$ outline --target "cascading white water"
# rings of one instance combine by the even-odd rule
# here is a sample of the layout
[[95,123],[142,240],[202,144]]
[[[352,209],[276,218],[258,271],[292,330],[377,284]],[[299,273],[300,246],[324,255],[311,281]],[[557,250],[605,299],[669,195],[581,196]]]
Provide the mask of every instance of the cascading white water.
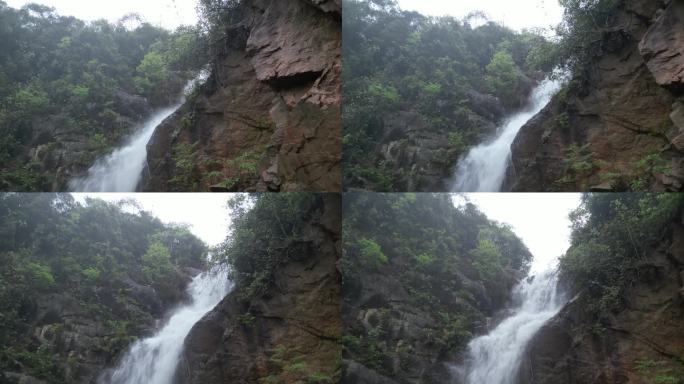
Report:
[[69,184],[70,191],[89,192],[134,192],[140,180],[147,156],[146,147],[156,128],[160,124],[178,108],[180,103],[171,107],[161,110],[151,117],[143,126],[141,130],[131,137],[125,145],[106,156],[97,160],[89,170],[87,176],[71,180]]
[[189,82],[184,89],[182,98],[177,104],[159,111],[147,120],[138,132],[131,136],[124,146],[104,157],[97,160],[91,167],[85,177],[73,179],[69,183],[69,190],[76,192],[135,192],[141,179],[147,158],[147,145],[156,129],[161,123],[178,109],[185,102],[185,96],[197,83],[206,79],[207,73],[203,71],[199,77]]
[[188,287],[188,292],[192,299],[191,303],[175,310],[171,315],[168,321],[154,336],[140,340],[133,344],[116,369],[103,375],[99,380],[99,384],[171,384],[181,355],[184,340],[192,328],[203,316],[217,305],[228,293],[232,287],[225,268],[217,268],[196,276]]
[[451,189],[455,192],[499,192],[502,187],[511,152],[511,146],[521,127],[544,108],[549,102],[554,94],[560,89],[561,81],[557,80],[544,80],[538,87],[534,89],[531,95],[528,108],[510,117],[498,131],[498,136],[492,141],[486,142],[471,149],[467,155],[459,160]]
[[532,338],[547,321],[559,312],[564,302],[564,298],[557,291],[557,274],[553,271],[547,271],[534,277],[530,277],[517,285],[513,292],[513,299],[516,305],[509,317],[505,319],[494,329],[490,333],[473,339],[468,346],[468,356],[464,366],[456,368],[456,372],[463,379],[466,384],[513,384],[517,382],[517,376],[521,361],[526,347]]

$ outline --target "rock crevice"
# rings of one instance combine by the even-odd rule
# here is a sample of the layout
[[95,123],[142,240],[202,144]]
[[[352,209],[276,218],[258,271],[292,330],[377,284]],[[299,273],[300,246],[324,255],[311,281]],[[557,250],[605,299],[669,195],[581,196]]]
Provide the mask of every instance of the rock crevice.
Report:
[[684,133],[679,123],[681,112],[677,107],[684,96],[684,2],[671,0],[667,5],[662,1],[626,0],[616,8],[612,30],[603,34],[601,53],[589,60],[582,72],[574,74],[573,80],[544,110],[521,129],[512,146],[512,159],[505,184],[505,190],[520,191],[634,190],[677,191],[684,189]]
[[341,191],[341,114],[340,110],[341,74],[341,6],[339,1],[321,0],[245,0],[242,21],[226,28],[225,44],[213,59],[211,75],[196,97],[191,98],[180,110],[158,128],[148,146],[148,167],[143,188],[149,191],[213,190],[218,191]]

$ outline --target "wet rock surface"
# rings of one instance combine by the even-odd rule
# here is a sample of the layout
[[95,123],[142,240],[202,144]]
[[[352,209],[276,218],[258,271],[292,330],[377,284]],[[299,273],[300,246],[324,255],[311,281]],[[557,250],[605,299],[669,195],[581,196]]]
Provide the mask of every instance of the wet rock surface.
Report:
[[[177,112],[157,129],[148,147],[148,169],[145,174],[144,190],[152,191],[186,190],[249,191],[341,191],[341,119],[340,115],[341,61],[341,6],[339,1],[321,0],[297,0],[277,1],[251,0],[244,3],[245,13],[241,22],[226,27],[226,43],[213,63],[212,73],[204,87]],[[193,169],[185,175],[180,167],[179,149],[191,147]]]
[[639,278],[625,294],[626,307],[601,323],[602,330],[591,331],[592,321],[584,312],[587,304],[581,292],[554,318],[542,328],[529,345],[520,373],[519,382],[533,384],[605,384],[612,383],[647,384],[684,377],[684,367],[681,363],[684,349],[684,332],[681,325],[684,314],[684,298],[682,298],[684,262],[679,259],[684,251],[684,244],[681,239],[684,232],[680,223],[673,223],[667,238],[639,265]]
[[[53,379],[69,383],[95,383],[105,369],[114,365],[131,342],[137,338],[148,335],[155,330],[158,322],[162,321],[167,311],[185,299],[185,287],[191,279],[191,271],[178,271],[177,282],[173,289],[163,292],[159,292],[149,286],[142,285],[125,276],[113,286],[99,287],[88,294],[97,296],[101,304],[98,311],[107,311],[109,318],[129,319],[117,324],[102,319],[105,315],[95,316],[92,308],[85,307],[82,301],[65,293],[54,293],[46,295],[36,302],[33,311],[33,322],[26,336],[26,343],[37,343],[41,345],[50,345],[51,357],[65,377]],[[0,372],[0,381],[9,384],[41,384],[47,383],[24,373],[10,372]]]
[[[268,289],[256,298],[244,301],[239,294],[241,287],[238,287],[193,327],[185,342],[184,352],[177,373],[179,384],[207,384],[230,383],[235,384],[265,382],[290,383],[300,382],[298,368],[317,372],[320,382],[338,382],[336,375],[341,356],[339,341],[341,336],[340,291],[341,287],[338,266],[341,250],[341,198],[336,195],[325,195],[321,209],[306,223],[302,239],[286,243],[279,251],[296,256],[280,267]],[[300,363],[293,362],[292,355],[303,356]]]
[[[41,119],[35,119],[31,123],[31,128],[25,133],[28,138],[25,145],[17,149],[15,160],[29,166],[29,168],[43,179],[44,183],[35,187],[42,191],[68,191],[68,182],[73,178],[83,176],[94,162],[98,158],[115,148],[102,148],[100,144],[93,141],[92,133],[84,133],[83,128],[74,124],[73,119],[66,113],[60,112]],[[134,132],[138,125],[151,115],[152,108],[149,102],[143,97],[125,92],[121,90],[116,90],[113,107],[116,111],[116,115],[108,123],[107,139],[113,142],[122,142],[129,135]],[[0,189],[11,191],[19,191],[16,186],[8,184],[0,184]],[[88,113],[89,109],[87,104],[84,108],[84,113]]]
[[681,1],[672,1],[667,7],[663,1],[626,0],[617,10],[613,29],[605,33],[601,43],[602,53],[593,58],[581,74],[576,74],[572,82],[544,110],[521,129],[512,146],[512,160],[507,175],[506,190],[519,191],[635,190],[680,191],[684,180],[681,136],[682,132],[677,122],[670,119],[674,103],[681,97],[682,69],[681,52],[684,48],[681,36]]

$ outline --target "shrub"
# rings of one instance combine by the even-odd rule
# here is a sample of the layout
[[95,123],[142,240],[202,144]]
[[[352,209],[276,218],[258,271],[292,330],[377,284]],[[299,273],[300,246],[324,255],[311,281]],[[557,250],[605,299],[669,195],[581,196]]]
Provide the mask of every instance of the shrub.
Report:
[[377,269],[388,262],[387,256],[383,253],[379,244],[374,241],[370,239],[363,238],[358,241],[361,256],[364,262],[372,268]]
[[476,248],[471,251],[474,258],[473,265],[483,278],[489,280],[494,278],[499,273],[501,264],[501,251],[491,240],[485,239],[480,239]]
[[82,274],[90,281],[95,281],[99,278],[101,273],[100,270],[94,267],[88,267],[82,271]]
[[650,255],[648,251],[663,235],[668,224],[681,209],[684,202],[684,196],[673,194],[610,194],[586,194],[581,205],[571,216],[573,225],[572,246],[560,261],[560,272],[576,290],[583,289],[587,291],[587,309],[597,320],[611,312],[621,308],[623,291],[637,280],[638,264]]
[[169,249],[164,246],[160,241],[153,241],[149,246],[147,252],[142,257],[142,270],[147,282],[152,283],[162,282],[173,270],[173,266],[171,263],[171,255]]
[[435,256],[429,253],[422,253],[414,258],[421,266],[428,266],[434,263],[436,259]]
[[55,279],[49,266],[35,262],[29,262],[26,266],[26,271],[32,281],[36,283],[39,287],[48,288],[55,284]]
[[492,58],[486,69],[485,81],[489,90],[501,98],[504,103],[509,104],[514,100],[518,90],[520,76],[518,67],[510,54],[504,51],[498,51]]
[[452,132],[449,136],[449,150],[455,152],[459,154],[465,151],[467,147],[462,133],[458,132]]

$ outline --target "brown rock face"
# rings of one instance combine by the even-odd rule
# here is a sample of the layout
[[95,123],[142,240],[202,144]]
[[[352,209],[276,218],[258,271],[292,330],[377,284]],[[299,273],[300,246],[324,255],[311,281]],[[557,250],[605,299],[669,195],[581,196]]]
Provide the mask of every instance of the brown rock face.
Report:
[[226,42],[214,62],[211,75],[204,87],[173,116],[158,127],[148,147],[148,166],[143,189],[150,191],[214,190],[219,191],[341,191],[341,117],[340,113],[341,65],[341,6],[337,0],[249,0],[244,3],[245,13],[240,23],[226,27]]
[[[230,294],[199,322],[194,327],[186,339],[183,357],[177,371],[177,384],[195,384],[290,383],[301,382],[302,372],[310,372],[311,382],[336,383],[341,356],[341,348],[338,340],[341,336],[341,278],[337,266],[340,258],[341,212],[341,196],[332,194],[323,196],[323,205],[307,223],[302,238],[285,245],[279,252],[298,254],[279,269],[270,288],[255,300],[245,302],[234,292]],[[249,319],[245,317],[246,312],[252,314]]]
[[672,258],[672,252],[680,255],[684,251],[682,241],[676,238],[682,234],[682,227],[678,225],[673,229],[671,245],[665,243],[651,254],[640,267],[640,278],[628,291],[625,297],[627,304],[626,308],[615,314],[603,325],[604,330],[600,332],[591,332],[586,328],[592,324],[583,312],[587,304],[581,293],[554,318],[539,331],[530,344],[521,368],[519,382],[529,384],[651,384],[684,377],[684,367],[681,363],[684,351],[684,330],[681,325],[684,314],[684,298],[681,294],[684,285],[682,279],[683,265]]
[[684,179],[681,140],[675,138],[682,133],[670,118],[674,102],[680,97],[683,59],[680,53],[684,50],[681,22],[681,1],[673,1],[666,8],[663,1],[639,0],[627,0],[615,10],[614,28],[604,33],[600,53],[589,62],[583,73],[575,74],[572,82],[544,110],[521,129],[512,146],[512,161],[509,167],[505,190],[518,191],[637,190],[674,191],[682,190]]
[[639,44],[639,50],[656,81],[661,86],[681,89],[684,84],[684,2],[680,0],[671,2],[665,11],[650,28]]

